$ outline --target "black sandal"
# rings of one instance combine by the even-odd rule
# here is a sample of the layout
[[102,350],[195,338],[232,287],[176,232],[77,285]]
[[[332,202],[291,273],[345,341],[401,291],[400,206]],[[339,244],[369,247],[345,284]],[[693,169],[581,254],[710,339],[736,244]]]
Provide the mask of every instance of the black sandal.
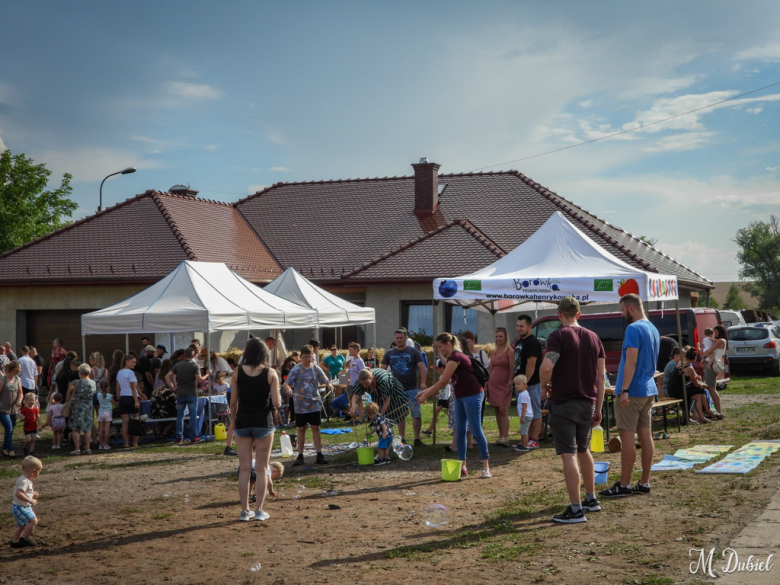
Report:
[[453,450],[450,446],[446,446],[442,449],[446,452],[453,452]]

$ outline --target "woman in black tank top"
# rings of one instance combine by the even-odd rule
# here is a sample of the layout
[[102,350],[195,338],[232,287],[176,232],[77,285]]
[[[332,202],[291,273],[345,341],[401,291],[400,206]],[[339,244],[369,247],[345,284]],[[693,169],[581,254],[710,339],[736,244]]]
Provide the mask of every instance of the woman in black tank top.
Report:
[[[258,520],[263,521],[268,519],[268,514],[262,510],[267,490],[268,471],[271,448],[274,436],[274,421],[276,412],[280,405],[279,380],[275,370],[267,366],[268,348],[260,339],[252,338],[247,345],[241,363],[234,371],[232,377],[230,412],[235,424],[235,433],[239,458],[239,475],[238,486],[242,509],[240,521]],[[249,490],[251,473],[253,469],[252,460],[253,446],[256,456],[254,468],[257,476],[256,495],[256,509],[254,513],[249,509]]]

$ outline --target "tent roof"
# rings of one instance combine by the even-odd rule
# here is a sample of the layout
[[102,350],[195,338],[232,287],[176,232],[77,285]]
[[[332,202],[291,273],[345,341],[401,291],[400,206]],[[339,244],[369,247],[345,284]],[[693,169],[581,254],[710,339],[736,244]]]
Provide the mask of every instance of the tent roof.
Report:
[[241,330],[272,328],[311,328],[316,326],[316,316],[311,310],[276,296],[240,277],[223,263],[183,261],[168,276],[136,295],[111,306],[82,316],[82,334],[138,333]]
[[[507,255],[479,271],[450,279],[435,279],[434,284],[434,297],[465,306],[495,311],[507,310],[520,303],[538,301],[552,301],[563,296],[570,295],[588,297],[582,302],[605,301],[617,301],[621,295],[619,291],[621,283],[633,279],[643,300],[665,300],[676,297],[676,277],[647,272],[629,265],[598,245],[567,220],[561,212],[555,212],[533,235]],[[506,295],[502,300],[493,300],[490,293]],[[656,281],[664,281],[663,289],[654,290]],[[448,280],[450,284],[449,291],[441,286]]]
[[375,322],[375,312],[373,308],[361,307],[340,298],[316,286],[304,277],[292,267],[288,267],[283,273],[264,288],[268,292],[316,312],[316,316],[319,326],[329,326],[334,327]]

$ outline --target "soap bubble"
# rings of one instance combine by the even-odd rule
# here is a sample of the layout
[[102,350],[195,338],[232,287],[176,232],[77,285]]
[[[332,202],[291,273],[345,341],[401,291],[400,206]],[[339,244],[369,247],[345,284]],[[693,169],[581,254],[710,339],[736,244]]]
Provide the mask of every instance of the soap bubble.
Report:
[[392,447],[393,450],[397,455],[401,449],[402,451],[404,444],[399,440],[397,440],[392,442]]
[[372,400],[372,399],[370,395],[371,394],[365,393],[362,396],[362,401],[363,405],[365,405],[373,401]]
[[426,507],[424,511],[424,522],[426,526],[433,528],[440,528],[448,523],[447,510],[443,505],[434,503]]
[[406,461],[410,460],[413,456],[413,447],[410,445],[402,445],[402,449],[396,450],[396,453],[401,460]]
[[256,563],[258,564],[253,565],[250,569],[251,572],[256,572],[261,570],[261,563]]

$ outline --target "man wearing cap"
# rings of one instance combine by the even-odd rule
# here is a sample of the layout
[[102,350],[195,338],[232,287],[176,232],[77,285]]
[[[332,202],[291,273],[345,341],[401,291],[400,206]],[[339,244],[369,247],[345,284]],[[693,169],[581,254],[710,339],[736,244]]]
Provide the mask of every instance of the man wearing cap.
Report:
[[155,357],[161,361],[164,360],[166,354],[167,354],[167,347],[161,344],[156,345],[156,350]]
[[[651,410],[657,391],[654,375],[659,353],[660,339],[658,331],[645,315],[640,297],[635,294],[626,294],[620,300],[621,311],[628,325],[625,331],[615,393],[620,399],[614,411],[621,441],[621,479],[610,488],[599,493],[603,497],[610,498],[650,493],[649,477],[653,461],[654,451],[651,422]],[[635,435],[639,437],[642,453],[642,467],[641,478],[633,488],[629,485],[636,458]]]
[[[548,335],[545,355],[540,370],[540,379],[543,389],[551,388],[551,404],[548,422],[553,435],[556,452],[562,458],[565,481],[571,503],[564,512],[553,516],[554,521],[560,523],[577,523],[586,522],[585,512],[596,512],[601,510],[595,495],[595,483],[594,464],[590,450],[590,429],[600,423],[604,393],[605,369],[605,352],[599,337],[591,331],[580,326],[577,320],[580,315],[579,302],[572,297],[565,297],[559,302],[557,314],[562,327]],[[585,500],[580,500],[580,471],[585,485]]]
[[139,361],[139,370],[143,377],[144,387],[143,391],[147,398],[150,400],[154,389],[154,382],[161,367],[161,361],[155,355],[156,351],[155,347],[151,345],[147,345],[144,349],[144,354]]

